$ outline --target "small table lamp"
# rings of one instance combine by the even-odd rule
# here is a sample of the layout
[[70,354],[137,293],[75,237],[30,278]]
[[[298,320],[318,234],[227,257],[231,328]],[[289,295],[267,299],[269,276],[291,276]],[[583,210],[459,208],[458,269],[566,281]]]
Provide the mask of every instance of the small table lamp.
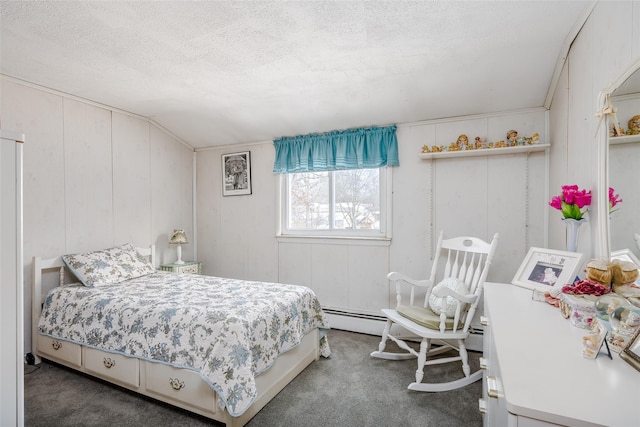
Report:
[[186,263],[181,259],[181,251],[182,253],[181,246],[183,244],[187,244],[188,240],[186,235],[183,229],[175,229],[169,241],[169,244],[177,244],[177,255],[178,259],[174,264],[182,264]]

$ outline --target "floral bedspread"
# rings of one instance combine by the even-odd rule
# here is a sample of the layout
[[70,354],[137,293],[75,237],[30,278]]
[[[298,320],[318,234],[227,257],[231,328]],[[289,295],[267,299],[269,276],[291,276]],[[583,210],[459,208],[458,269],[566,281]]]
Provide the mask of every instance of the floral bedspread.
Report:
[[53,289],[47,296],[38,327],[41,334],[96,348],[197,371],[219,395],[220,403],[233,416],[240,416],[251,404],[257,396],[255,377],[270,367],[279,355],[297,346],[305,334],[316,328],[321,328],[321,355],[328,358],[330,351],[324,330],[328,328],[328,322],[312,289],[300,286],[246,281],[197,275],[157,272],[116,284],[94,288],[82,286],[64,286]]

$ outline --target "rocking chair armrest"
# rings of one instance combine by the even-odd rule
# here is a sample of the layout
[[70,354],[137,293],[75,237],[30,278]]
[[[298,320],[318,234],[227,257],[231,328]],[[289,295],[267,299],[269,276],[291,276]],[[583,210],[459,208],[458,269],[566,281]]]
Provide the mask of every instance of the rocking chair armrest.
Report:
[[432,282],[428,279],[424,279],[420,280],[411,278],[401,273],[397,272],[391,272],[387,275],[387,279],[394,282],[403,281],[411,285],[423,287],[428,287],[432,286]]
[[447,296],[450,296],[464,303],[473,304],[476,300],[479,295],[471,294],[465,295],[458,293],[450,288],[442,286],[441,287],[437,287],[432,290],[432,294],[437,297],[443,298]]

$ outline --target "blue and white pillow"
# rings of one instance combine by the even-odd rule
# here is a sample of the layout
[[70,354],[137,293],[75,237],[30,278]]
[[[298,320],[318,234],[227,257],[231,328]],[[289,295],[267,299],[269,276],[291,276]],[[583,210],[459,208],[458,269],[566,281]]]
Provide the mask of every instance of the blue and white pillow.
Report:
[[150,262],[140,255],[130,243],[120,246],[93,252],[65,255],[62,258],[65,263],[75,276],[81,281],[84,286],[93,287],[118,283],[154,272],[154,269]]

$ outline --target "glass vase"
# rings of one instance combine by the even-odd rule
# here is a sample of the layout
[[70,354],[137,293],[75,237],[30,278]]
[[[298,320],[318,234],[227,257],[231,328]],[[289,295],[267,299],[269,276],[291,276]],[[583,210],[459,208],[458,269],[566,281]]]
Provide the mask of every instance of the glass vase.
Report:
[[562,219],[566,226],[566,239],[567,251],[572,252],[577,252],[578,239],[579,235],[579,230],[581,225],[586,222],[586,219],[584,218],[578,220],[571,218],[564,218]]

